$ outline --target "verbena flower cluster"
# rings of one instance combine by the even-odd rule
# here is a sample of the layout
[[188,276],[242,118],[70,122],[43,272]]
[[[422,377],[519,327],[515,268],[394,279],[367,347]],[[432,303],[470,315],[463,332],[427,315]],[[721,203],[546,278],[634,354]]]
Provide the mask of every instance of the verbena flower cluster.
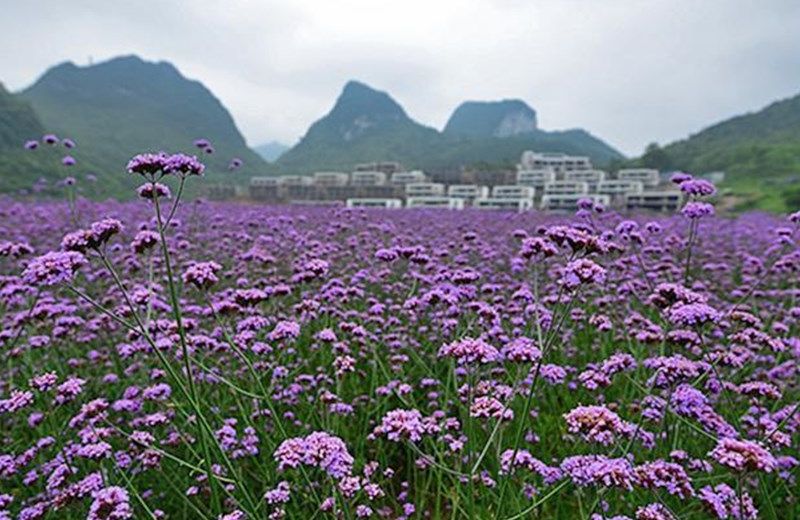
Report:
[[[189,155],[157,153],[133,157],[127,170],[146,179],[135,202],[0,202],[0,427],[0,519],[88,518],[305,519],[523,518],[621,520],[800,518],[797,475],[800,470],[800,212],[786,218],[759,213],[726,218],[713,214],[714,185],[683,173],[674,177],[688,202],[676,215],[621,215],[583,200],[576,216],[433,210],[388,211],[335,208],[251,206],[204,202],[181,204],[183,183],[204,172],[202,163]],[[64,143],[55,135],[27,145]],[[195,143],[204,154],[214,153],[210,141]]]

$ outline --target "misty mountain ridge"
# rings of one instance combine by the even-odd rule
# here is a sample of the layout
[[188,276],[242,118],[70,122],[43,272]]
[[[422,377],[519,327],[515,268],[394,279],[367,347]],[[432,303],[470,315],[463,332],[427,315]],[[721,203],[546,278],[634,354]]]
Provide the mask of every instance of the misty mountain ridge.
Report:
[[536,112],[524,101],[517,99],[512,100],[490,101],[467,101],[458,106],[449,119],[443,131],[445,135],[458,136],[483,137],[508,137],[532,132],[537,129],[537,119]]
[[[416,122],[392,96],[358,81],[348,81],[330,112],[312,125],[298,144],[288,149],[271,143],[261,147],[259,154],[248,148],[230,113],[201,82],[185,78],[177,68],[168,62],[149,62],[135,56],[124,56],[84,67],[66,61],[47,70],[34,84],[15,95],[6,96],[29,109],[30,116],[39,121],[39,129],[74,139],[80,145],[70,153],[79,161],[73,172],[92,170],[114,194],[126,195],[131,179],[121,174],[127,160],[137,152],[162,150],[201,154],[211,181],[246,180],[249,176],[288,173],[307,174],[317,169],[348,168],[363,161],[395,160],[416,168],[449,168],[478,163],[513,164],[526,148],[587,155],[600,164],[622,156],[602,141],[583,131],[547,132],[536,128],[536,112],[522,101],[466,102],[457,108],[443,132]],[[51,157],[48,168],[29,168],[55,180],[68,174]],[[190,144],[200,137],[211,140],[215,150],[210,156]],[[225,170],[231,157],[244,159],[244,168],[233,177]],[[14,185],[30,185],[34,180],[28,172],[13,171]],[[19,138],[18,146],[33,136],[21,131],[6,139],[10,147]],[[25,160],[37,162],[39,158],[33,151]],[[260,154],[276,162],[269,165]]]
[[32,85],[18,94],[31,105],[48,131],[71,137],[80,144],[75,153],[78,159],[90,157],[101,167],[100,177],[119,175],[130,157],[143,151],[163,150],[203,153],[192,146],[194,139],[207,138],[214,146],[214,154],[202,154],[211,177],[221,177],[232,157],[238,157],[244,161],[242,172],[246,174],[263,173],[267,166],[261,157],[248,148],[231,115],[216,97],[201,82],[185,78],[171,63],[146,61],[136,56],[123,56],[93,65],[81,66],[66,62],[49,69]]
[[357,81],[349,81],[344,87],[330,112],[313,124],[297,145],[281,156],[276,163],[283,169],[295,173],[304,173],[323,168],[350,168],[354,163],[384,160],[398,161],[411,168],[449,168],[478,163],[507,164],[516,162],[522,152],[529,149],[587,155],[600,165],[622,157],[619,152],[587,132],[580,130],[549,132],[536,128],[536,112],[521,100],[507,100],[495,102],[465,102],[455,110],[443,132],[421,124],[409,117],[403,107],[388,94]]

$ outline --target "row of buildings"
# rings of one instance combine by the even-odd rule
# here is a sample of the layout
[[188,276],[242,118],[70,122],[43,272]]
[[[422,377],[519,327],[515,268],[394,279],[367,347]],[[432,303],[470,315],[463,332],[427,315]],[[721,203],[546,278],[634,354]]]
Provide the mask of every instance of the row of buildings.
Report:
[[342,203],[352,207],[419,207],[461,209],[465,207],[524,210],[535,208],[560,211],[574,211],[580,199],[590,199],[597,203],[625,210],[675,211],[682,204],[682,195],[655,169],[621,169],[613,174],[594,168],[588,157],[526,151],[522,155],[516,171],[492,177],[499,182],[476,183],[474,174],[463,173],[459,176],[450,175],[446,181],[417,170],[407,171],[397,162],[382,162],[357,165],[352,172],[320,171],[308,176],[299,175],[252,178],[249,187],[249,198],[261,201],[312,204]]

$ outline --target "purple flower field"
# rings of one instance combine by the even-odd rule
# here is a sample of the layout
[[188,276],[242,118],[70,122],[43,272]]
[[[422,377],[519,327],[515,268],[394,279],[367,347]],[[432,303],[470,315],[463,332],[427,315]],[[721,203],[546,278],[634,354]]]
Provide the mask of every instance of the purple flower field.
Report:
[[780,519],[800,517],[797,480],[800,450],[800,215],[745,214],[733,219],[714,216],[712,184],[685,176],[675,179],[690,198],[681,214],[624,216],[585,204],[577,215],[433,210],[386,210],[240,205],[181,200],[184,183],[201,183],[202,163],[183,155],[149,154],[132,159],[127,169],[143,181],[137,202],[0,202],[0,432],[0,520],[162,518],[228,520],[267,518],[514,519]]

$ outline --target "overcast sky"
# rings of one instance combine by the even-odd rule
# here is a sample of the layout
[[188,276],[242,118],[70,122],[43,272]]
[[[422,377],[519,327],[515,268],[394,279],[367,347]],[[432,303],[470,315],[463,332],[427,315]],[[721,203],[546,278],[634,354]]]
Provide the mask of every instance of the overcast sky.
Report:
[[328,111],[347,79],[358,79],[391,94],[416,121],[441,129],[454,108],[463,100],[522,98],[537,110],[541,127],[548,129],[583,127],[628,154],[638,154],[649,141],[669,142],[714,122],[800,92],[800,0],[250,0],[120,1],[94,0],[4,0],[0,22],[0,80],[14,91],[28,86],[50,65],[70,59],[80,65],[132,52],[148,60],[168,60],[188,77],[202,81],[228,107],[251,146],[275,139],[292,145],[314,121]]

